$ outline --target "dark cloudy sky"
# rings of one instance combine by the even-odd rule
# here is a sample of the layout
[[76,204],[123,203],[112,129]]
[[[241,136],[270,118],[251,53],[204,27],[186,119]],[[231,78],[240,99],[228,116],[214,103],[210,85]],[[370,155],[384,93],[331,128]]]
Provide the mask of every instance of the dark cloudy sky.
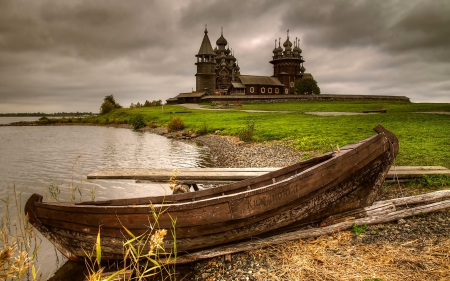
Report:
[[113,94],[119,103],[127,107],[133,102],[168,98],[195,88],[195,55],[199,49],[206,23],[213,48],[223,26],[224,34],[239,61],[242,74],[272,75],[271,57],[275,39],[281,37],[283,43],[289,28],[291,39],[300,38],[306,68],[318,82],[323,94],[360,94],[409,96],[413,102],[450,102],[450,0],[391,0],[387,1],[331,0],[327,1],[305,0],[280,1],[266,0],[251,1],[239,0],[214,1],[198,0],[166,0],[162,1],[140,0],[63,0],[0,0],[0,113],[13,112],[31,112],[88,111],[97,112],[104,96]]

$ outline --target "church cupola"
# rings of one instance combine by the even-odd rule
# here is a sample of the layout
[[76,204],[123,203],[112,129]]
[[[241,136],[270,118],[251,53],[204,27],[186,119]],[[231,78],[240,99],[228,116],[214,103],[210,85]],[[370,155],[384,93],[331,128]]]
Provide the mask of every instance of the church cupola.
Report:
[[272,52],[273,52],[273,59],[276,59],[278,54],[277,41],[277,39],[275,39],[275,46]]
[[293,50],[294,52],[294,56],[296,57],[300,57],[301,59],[301,55],[302,51],[299,46],[300,44],[300,39],[298,39],[296,38],[295,46]]
[[298,45],[298,40],[297,37],[294,43],[294,47],[293,52],[295,57],[299,57],[302,51],[301,50]]
[[292,43],[289,39],[289,29],[287,32],[287,39],[284,43],[283,45],[285,49],[284,54],[286,56],[290,56],[292,49]]
[[225,45],[226,47],[228,43],[226,39],[224,38],[223,33],[223,27],[221,30],[221,35],[220,37],[216,42],[217,47],[218,45],[219,51],[225,51],[223,52],[227,51],[225,49]]
[[283,52],[283,48],[281,46],[281,38],[280,36],[278,43],[277,54],[280,58],[281,57]]

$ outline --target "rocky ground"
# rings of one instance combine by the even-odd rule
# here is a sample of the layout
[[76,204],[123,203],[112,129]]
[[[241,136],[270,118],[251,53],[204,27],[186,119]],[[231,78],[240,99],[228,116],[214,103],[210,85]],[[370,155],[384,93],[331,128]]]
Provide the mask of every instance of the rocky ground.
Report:
[[[388,224],[368,226],[363,233],[357,236],[348,231],[325,237],[310,239],[306,241],[295,241],[278,246],[247,252],[234,254],[228,257],[219,257],[184,266],[177,266],[178,275],[177,280],[196,281],[243,280],[403,280],[446,280],[450,278],[450,222],[449,211],[442,211],[431,214],[404,219]],[[302,154],[279,142],[252,144],[241,142],[237,138],[217,135],[207,135],[203,136],[194,136],[195,141],[209,147],[217,167],[283,167],[297,162],[302,158]],[[422,192],[400,184],[391,184],[386,186],[380,199],[406,196]],[[191,139],[190,134],[171,135],[183,139]],[[160,131],[158,133],[163,134],[168,132]]]

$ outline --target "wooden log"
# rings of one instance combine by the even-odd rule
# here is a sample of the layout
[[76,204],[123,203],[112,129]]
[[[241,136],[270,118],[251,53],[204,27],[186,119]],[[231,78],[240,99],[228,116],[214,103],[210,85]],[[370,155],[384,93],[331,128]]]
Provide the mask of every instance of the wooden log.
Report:
[[425,194],[419,195],[393,199],[381,201],[374,202],[373,206],[382,205],[383,205],[387,203],[391,203],[396,207],[404,206],[409,205],[421,204],[435,202],[444,199],[450,198],[450,190],[442,190],[438,191]]
[[385,203],[379,202],[381,203],[363,208],[360,208],[339,214],[330,216],[330,217],[323,221],[321,225],[323,226],[336,224],[342,222],[370,216],[378,216],[390,213],[397,210],[392,202]]
[[[388,214],[373,216],[345,221],[332,225],[324,227],[301,230],[260,239],[238,243],[231,245],[223,246],[208,250],[199,251],[197,252],[184,255],[177,258],[176,263],[181,264],[189,263],[200,260],[234,253],[253,250],[270,246],[272,246],[294,240],[318,237],[322,235],[329,235],[341,231],[349,229],[355,224],[360,225],[371,225],[391,222],[396,220],[421,214],[429,213],[450,208],[450,200],[447,200],[413,208],[399,211],[395,211]],[[169,261],[169,263],[173,263],[173,261]]]

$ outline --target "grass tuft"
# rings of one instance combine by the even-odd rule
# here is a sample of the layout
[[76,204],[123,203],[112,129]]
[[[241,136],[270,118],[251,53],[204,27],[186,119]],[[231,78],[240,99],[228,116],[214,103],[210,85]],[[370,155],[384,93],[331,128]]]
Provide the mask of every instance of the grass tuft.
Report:
[[246,142],[250,142],[253,140],[255,132],[255,123],[253,122],[248,122],[247,125],[238,132],[238,136],[240,140]]
[[366,232],[367,226],[368,225],[357,225],[356,223],[354,224],[353,225],[351,229],[351,233],[356,236],[358,236]]

